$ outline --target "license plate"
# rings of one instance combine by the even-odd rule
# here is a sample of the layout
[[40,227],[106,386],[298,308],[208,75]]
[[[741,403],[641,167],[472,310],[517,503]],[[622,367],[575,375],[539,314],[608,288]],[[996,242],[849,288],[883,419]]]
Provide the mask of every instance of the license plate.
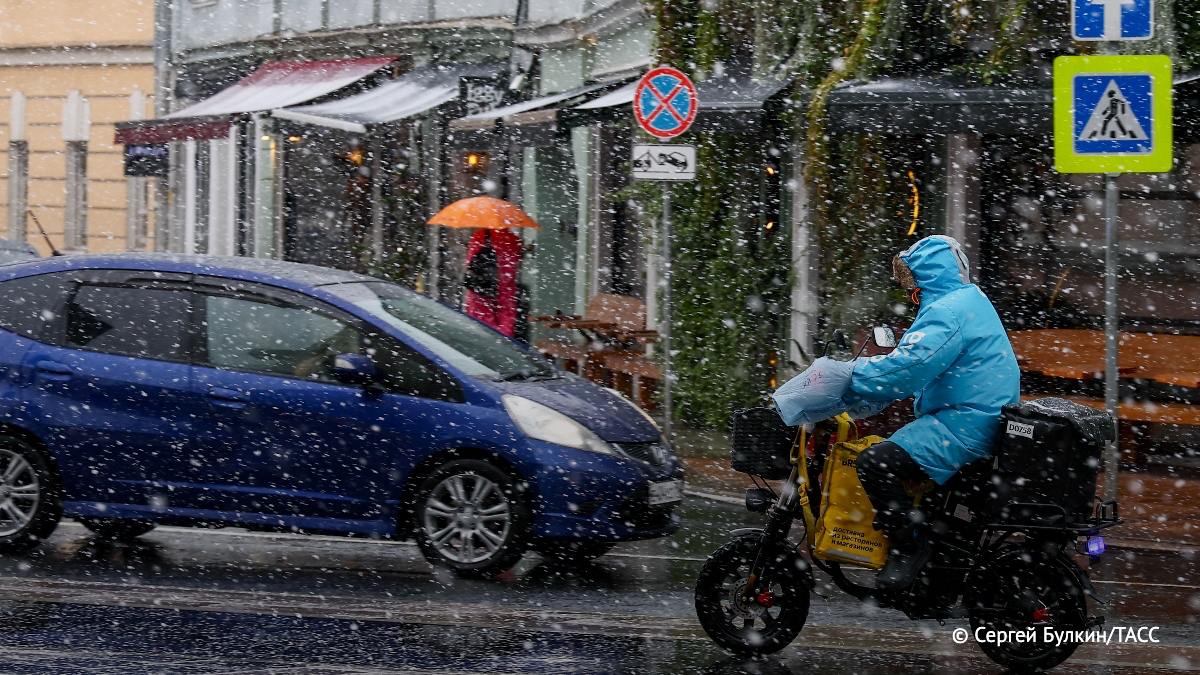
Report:
[[675,481],[653,482],[649,483],[649,497],[648,501],[649,505],[656,505],[681,501],[683,497],[684,483],[677,480]]

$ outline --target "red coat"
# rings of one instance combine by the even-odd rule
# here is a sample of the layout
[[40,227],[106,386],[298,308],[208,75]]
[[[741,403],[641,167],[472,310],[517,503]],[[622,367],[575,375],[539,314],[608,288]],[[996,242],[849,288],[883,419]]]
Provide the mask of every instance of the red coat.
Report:
[[472,235],[467,248],[468,263],[483,246],[489,235],[496,255],[499,280],[497,296],[494,300],[481,296],[470,290],[465,291],[464,310],[470,316],[480,320],[507,336],[513,337],[518,310],[517,280],[522,253],[521,239],[509,229],[497,230],[479,229]]

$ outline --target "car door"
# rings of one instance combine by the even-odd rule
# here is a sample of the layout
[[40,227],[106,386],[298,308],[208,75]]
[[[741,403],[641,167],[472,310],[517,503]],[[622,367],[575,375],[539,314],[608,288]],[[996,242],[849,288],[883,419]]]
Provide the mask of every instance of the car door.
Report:
[[45,342],[35,343],[27,352],[23,364],[29,380],[24,413],[34,421],[62,470],[67,500],[138,505],[158,508],[173,482],[183,478],[194,410],[189,365],[191,305],[190,275],[136,271],[100,270],[68,273],[65,301],[44,331]]
[[32,426],[23,410],[26,376],[22,371],[26,354],[35,341],[42,339],[47,322],[61,306],[69,283],[62,273],[20,277],[0,283],[0,418],[26,428]]
[[[208,280],[199,283],[196,391],[209,400],[209,413],[198,430],[194,465],[201,468],[207,493],[197,495],[199,507],[331,519],[379,519],[387,500],[396,498],[395,449],[404,445],[403,439],[422,436],[420,421],[404,414],[386,388],[341,384],[332,375],[333,357],[339,353],[362,353],[381,360],[380,340],[367,325],[331,306],[304,295],[267,286]],[[399,371],[387,358],[385,372]],[[445,382],[444,396],[455,386]]]

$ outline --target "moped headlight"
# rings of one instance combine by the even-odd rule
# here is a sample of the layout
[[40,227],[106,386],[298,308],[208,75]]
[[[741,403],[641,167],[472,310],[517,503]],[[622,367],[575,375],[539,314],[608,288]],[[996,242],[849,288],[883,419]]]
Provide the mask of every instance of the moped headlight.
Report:
[[611,446],[586,427],[567,416],[549,407],[524,397],[513,395],[502,395],[502,402],[510,417],[520,430],[528,437],[567,447],[605,454],[614,454]]

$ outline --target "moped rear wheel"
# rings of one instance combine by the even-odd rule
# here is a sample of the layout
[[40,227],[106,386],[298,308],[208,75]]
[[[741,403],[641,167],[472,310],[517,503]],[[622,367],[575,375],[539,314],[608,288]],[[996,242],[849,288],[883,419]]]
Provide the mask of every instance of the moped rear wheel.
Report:
[[755,535],[740,538],[726,544],[709,556],[698,577],[695,595],[695,607],[702,627],[716,644],[734,653],[757,655],[777,652],[792,642],[802,629],[809,611],[809,587],[806,574],[807,562],[791,553],[775,560],[769,566],[770,588],[747,600],[744,596],[750,570],[755,558],[759,537]]
[[[977,588],[968,603],[969,619],[974,635],[986,637],[976,643],[992,661],[1015,672],[1041,672],[1055,667],[1069,658],[1079,646],[1080,642],[1067,640],[1060,642],[1042,639],[1048,627],[1053,634],[1060,630],[1079,630],[1085,623],[1087,610],[1085,596],[1076,579],[1053,560],[1033,555],[1004,556],[1008,559],[992,567],[988,574],[977,577]],[[1012,635],[1025,634],[1038,638],[1030,641],[986,639],[990,630]]]

